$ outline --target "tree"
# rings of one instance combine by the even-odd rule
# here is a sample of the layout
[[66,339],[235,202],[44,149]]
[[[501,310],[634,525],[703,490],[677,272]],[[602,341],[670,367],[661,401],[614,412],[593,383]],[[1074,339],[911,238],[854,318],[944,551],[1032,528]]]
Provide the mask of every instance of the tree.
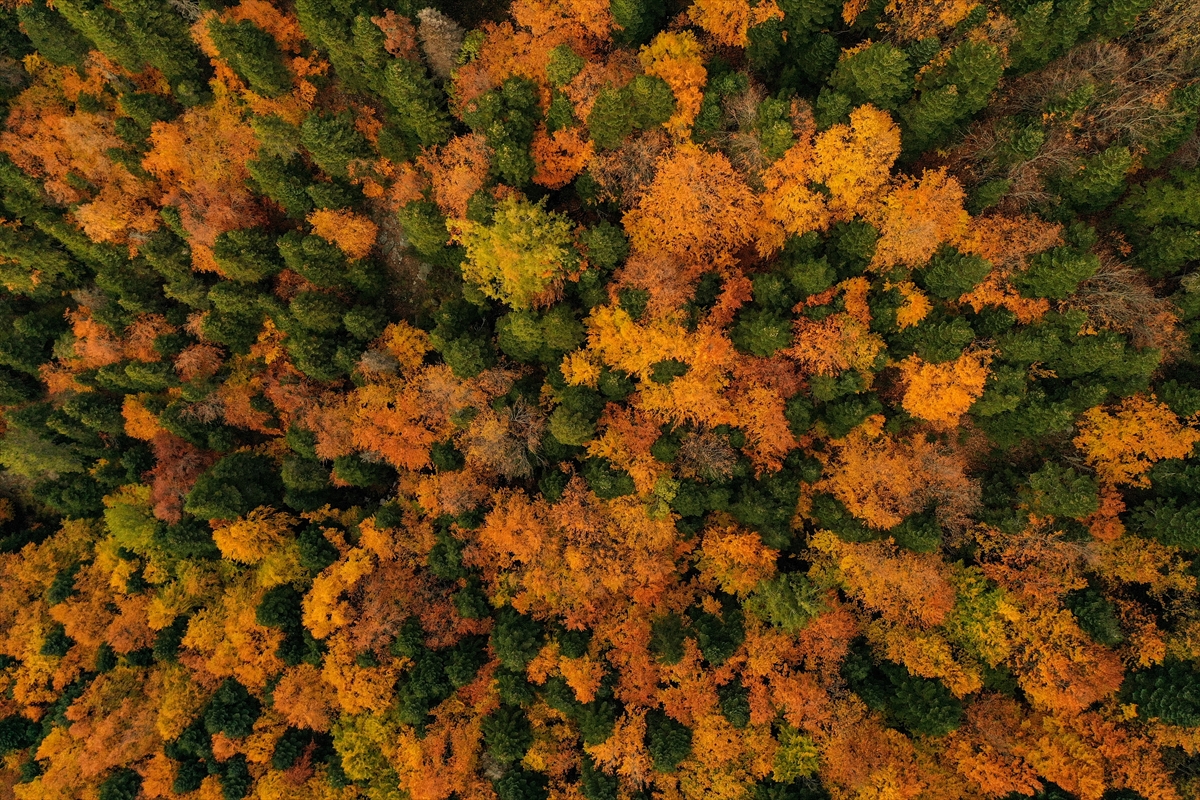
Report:
[[1015,277],[1014,283],[1024,296],[1063,300],[1075,291],[1080,282],[1092,276],[1100,266],[1098,256],[1078,252],[1066,247],[1061,247],[1036,255],[1029,260],[1027,268]]
[[492,646],[502,664],[511,669],[518,670],[524,669],[541,648],[542,631],[535,621],[507,606],[497,613],[497,623],[491,634]]
[[300,141],[317,165],[330,176],[336,178],[347,178],[351,162],[370,157],[372,151],[366,139],[355,127],[351,114],[343,113],[338,115],[313,114],[305,118],[300,128]]
[[657,163],[654,180],[635,209],[626,213],[623,221],[633,249],[649,252],[661,249],[698,266],[726,257],[753,239],[761,209],[757,199],[733,169],[728,159],[718,153],[709,153],[693,145],[684,145]]
[[292,75],[284,64],[278,44],[273,37],[249,20],[235,21],[224,21],[214,17],[208,25],[209,34],[220,55],[253,90],[269,97],[276,97],[288,92],[292,85]]
[[213,534],[213,538],[218,547],[226,558],[245,563],[257,563],[267,556],[270,551],[283,542],[295,521],[286,514],[279,514],[264,506],[260,506],[240,519],[216,529]]
[[646,713],[646,746],[656,771],[666,773],[674,772],[692,751],[693,732],[688,728],[658,709],[653,709]]
[[252,732],[254,723],[260,715],[261,706],[258,700],[251,695],[243,685],[232,679],[226,679],[209,702],[203,717],[204,727],[210,734],[222,733],[234,738],[246,737]]
[[533,732],[525,713],[520,707],[502,706],[485,718],[481,725],[481,732],[489,752],[500,763],[509,763],[521,760],[533,742]]
[[676,103],[675,112],[666,123],[667,129],[678,136],[683,136],[689,131],[700,110],[703,98],[702,89],[706,81],[707,73],[701,59],[701,51],[694,35],[689,30],[676,33],[663,31],[639,51],[639,58],[646,74],[663,80],[669,87]]
[[951,245],[942,245],[916,277],[920,285],[936,297],[948,300],[953,300],[970,291],[988,276],[992,269],[992,264],[978,255],[964,254]]
[[1121,690],[1123,699],[1136,704],[1138,715],[1145,718],[1158,718],[1170,724],[1193,727],[1200,724],[1200,679],[1195,670],[1180,662],[1172,661],[1129,674]]
[[499,300],[518,310],[531,307],[546,293],[557,289],[575,255],[572,248],[569,223],[556,213],[546,211],[543,205],[511,194],[497,204],[491,223],[486,225],[465,220],[455,223],[458,229],[453,239],[466,247],[467,261],[463,264],[464,277],[488,297]]
[[1069,176],[1061,181],[1061,192],[1065,200],[1081,210],[1094,212],[1103,209],[1120,198],[1126,189],[1125,177],[1133,167],[1133,156],[1126,146],[1113,146],[1093,157],[1085,159]]
[[274,240],[265,231],[255,228],[250,229],[226,231],[216,237],[213,248],[213,257],[225,276],[244,283],[255,283],[278,273],[284,267]]
[[880,236],[871,261],[871,268],[882,271],[899,264],[914,267],[929,261],[944,243],[955,241],[966,231],[968,216],[963,207],[964,193],[958,182],[943,171],[925,171],[918,183],[905,182],[892,189],[883,200],[880,206],[866,215],[879,232]]
[[278,497],[280,485],[274,471],[273,462],[265,457],[244,453],[235,453],[220,460],[199,477],[187,498],[185,509],[190,513],[205,519],[234,520],[261,506],[269,506]]
[[100,784],[99,793],[100,800],[136,800],[141,791],[143,781],[140,775],[131,769],[125,768],[114,772]]
[[854,105],[870,104],[885,110],[893,111],[912,93],[909,60],[903,51],[883,41],[852,51],[844,51],[829,79],[830,87],[847,96]]
[[888,181],[891,168],[900,151],[900,132],[887,113],[868,105],[859,107],[850,113],[849,125],[836,124],[815,138],[815,162],[811,179],[823,184],[832,192],[828,207],[838,219],[848,219],[872,206],[876,196]]
[[531,81],[515,76],[507,79],[500,88],[486,93],[470,102],[462,111],[462,119],[475,133],[483,135],[492,151],[493,170],[507,183],[520,189],[532,180],[535,168],[530,149],[539,115],[536,87]]
[[906,386],[901,405],[908,413],[942,427],[955,427],[960,419],[983,394],[988,377],[989,352],[963,353],[955,360],[939,364],[927,363],[917,356],[910,356],[901,363],[901,374]]
[[1043,467],[1029,477],[1030,510],[1039,515],[1070,517],[1081,519],[1096,512],[1099,508],[1098,487],[1096,481],[1089,476],[1080,474],[1070,467],[1064,468],[1048,461]]
[[959,726],[963,711],[962,705],[941,682],[913,675],[905,668],[887,661],[872,662],[869,649],[855,648],[843,664],[842,673],[867,705],[883,711],[889,721],[912,732],[929,736],[945,736]]
[[745,47],[749,44],[748,29],[762,24],[770,20],[778,20],[784,18],[784,12],[773,2],[763,3],[755,5],[746,0],[699,0],[688,9],[688,13],[693,22],[711,34],[722,44],[730,46]]
[[1166,458],[1185,458],[1191,453],[1193,445],[1200,440],[1200,432],[1182,424],[1170,409],[1150,396],[1136,395],[1122,402],[1111,413],[1098,406],[1087,410],[1082,417],[1079,434],[1073,441],[1102,479],[1113,483],[1140,486],[1148,485],[1146,474],[1156,461]]

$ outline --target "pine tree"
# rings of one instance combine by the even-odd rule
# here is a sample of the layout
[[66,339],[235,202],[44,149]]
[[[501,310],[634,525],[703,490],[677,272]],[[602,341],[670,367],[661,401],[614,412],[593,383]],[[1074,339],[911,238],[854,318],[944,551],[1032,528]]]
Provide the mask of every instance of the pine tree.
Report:
[[204,519],[233,520],[260,506],[270,505],[279,495],[280,485],[271,461],[265,457],[242,453],[235,453],[220,460],[199,478],[189,495],[185,507],[188,512]]
[[336,178],[347,178],[350,162],[371,157],[371,150],[366,139],[355,127],[351,115],[346,112],[336,115],[312,114],[305,118],[300,130],[300,140],[316,164],[329,175]]
[[1187,664],[1177,661],[1169,661],[1143,670],[1130,673],[1126,678],[1121,691],[1123,701],[1137,704],[1138,716],[1145,718],[1158,718],[1169,724],[1193,727],[1200,725],[1200,674]]
[[496,623],[491,635],[491,645],[497,657],[504,666],[510,669],[522,670],[533,658],[542,647],[543,632],[541,626],[530,617],[520,614],[509,606],[504,606],[496,613]]
[[915,275],[920,285],[936,297],[949,300],[956,299],[976,286],[991,272],[992,264],[978,255],[963,254],[950,245],[943,245],[925,267]]
[[682,761],[691,754],[693,734],[690,729],[657,709],[651,709],[646,716],[646,746],[656,771],[663,773],[673,773]]
[[247,736],[252,732],[254,724],[261,712],[261,705],[242,684],[231,678],[224,681],[208,704],[203,716],[204,727],[210,734],[223,733],[234,738],[241,738]]
[[224,232],[217,237],[213,247],[213,255],[225,275],[234,280],[246,283],[255,283],[278,273],[284,266],[274,239],[264,230],[255,228]]
[[832,89],[848,97],[853,105],[869,103],[886,110],[895,110],[912,92],[909,60],[903,51],[885,42],[877,42],[859,51],[840,59],[829,79],[829,84]]
[[1125,191],[1125,177],[1133,167],[1133,157],[1128,147],[1112,146],[1095,156],[1083,159],[1076,170],[1060,181],[1060,191],[1065,200],[1082,212],[1093,212],[1101,210],[1116,201]]
[[1064,468],[1048,461],[1043,467],[1029,477],[1030,507],[1035,514],[1062,517],[1083,518],[1097,511],[1099,504],[1097,483],[1093,478],[1080,474],[1070,467]]
[[225,22],[215,17],[209,24],[210,36],[221,56],[254,91],[269,97],[275,97],[290,91],[293,76],[283,62],[282,54],[275,39],[249,20]]
[[84,35],[75,30],[56,8],[49,7],[44,0],[35,0],[29,3],[17,6],[16,12],[22,28],[39,54],[56,64],[83,67],[85,56],[95,47]]
[[1054,299],[1064,299],[1072,293],[1080,282],[1091,276],[1099,267],[1099,258],[1093,254],[1081,253],[1068,247],[1059,247],[1030,258],[1026,269],[1015,276],[1014,283],[1024,296]]
[[520,707],[502,705],[483,720],[481,730],[484,742],[491,756],[501,763],[511,763],[521,760],[533,742],[533,731],[528,719]]

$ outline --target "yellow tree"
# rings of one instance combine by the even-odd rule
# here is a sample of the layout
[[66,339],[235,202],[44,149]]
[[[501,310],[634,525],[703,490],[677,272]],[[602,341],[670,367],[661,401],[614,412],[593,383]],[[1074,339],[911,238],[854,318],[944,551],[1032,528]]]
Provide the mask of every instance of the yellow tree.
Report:
[[754,238],[761,215],[761,204],[723,154],[708,152],[691,143],[672,150],[659,161],[653,181],[636,208],[625,214],[624,223],[634,248],[648,253],[660,250],[685,260],[688,266],[698,265],[701,270],[710,268],[713,262],[727,258]]
[[926,362],[914,355],[907,358],[899,365],[905,386],[902,407],[910,414],[945,429],[954,428],[976,399],[982,395],[987,378],[990,355],[987,351],[969,351],[952,361],[938,364]]
[[919,182],[905,181],[891,190],[883,199],[881,204],[868,212],[867,217],[879,230],[880,236],[871,265],[874,270],[885,271],[897,264],[915,268],[929,260],[941,244],[956,241],[967,229],[968,215],[963,206],[965,195],[959,182],[941,169],[924,172]]
[[465,246],[468,258],[463,265],[463,276],[485,295],[520,310],[544,301],[558,286],[577,257],[571,247],[571,226],[568,220],[553,212],[546,211],[543,204],[532,202],[516,194],[510,194],[498,202],[490,226],[461,219],[448,222],[454,240]]
[[645,73],[662,79],[669,85],[677,103],[675,114],[665,123],[666,128],[681,139],[687,136],[694,121],[700,110],[703,99],[703,89],[707,79],[707,73],[703,63],[703,53],[693,33],[687,30],[678,32],[663,31],[641,50],[639,57]]
[[783,19],[783,13],[773,0],[765,2],[752,3],[748,0],[695,0],[687,12],[692,21],[710,34],[722,45],[746,48],[748,44],[747,29],[772,19]]
[[1200,433],[1194,427],[1184,424],[1168,407],[1151,396],[1136,395],[1125,400],[1111,411],[1097,406],[1084,412],[1074,444],[1083,452],[1086,461],[1095,468],[1101,478],[1111,483],[1138,486],[1149,486],[1146,474],[1156,461],[1171,458],[1187,458],[1200,437]]
[[818,135],[815,142],[815,162],[811,178],[830,189],[829,207],[835,218],[844,220],[865,212],[873,206],[889,181],[891,168],[900,152],[900,130],[888,114],[867,104],[851,111],[849,124],[835,125]]
[[761,196],[766,219],[758,246],[760,253],[765,255],[780,248],[787,236],[797,236],[826,229],[831,221],[825,195],[810,187],[811,176],[815,168],[815,150],[810,134],[806,131],[803,137],[765,170],[761,179],[765,190]]

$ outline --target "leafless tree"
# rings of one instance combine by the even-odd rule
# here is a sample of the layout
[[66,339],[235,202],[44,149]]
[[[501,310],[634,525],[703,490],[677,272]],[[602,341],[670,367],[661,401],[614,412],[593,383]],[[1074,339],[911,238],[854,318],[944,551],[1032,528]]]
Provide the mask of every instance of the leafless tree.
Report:
[[465,34],[465,30],[453,20],[434,8],[425,8],[418,13],[418,36],[429,67],[434,74],[444,80],[449,79],[456,64]]

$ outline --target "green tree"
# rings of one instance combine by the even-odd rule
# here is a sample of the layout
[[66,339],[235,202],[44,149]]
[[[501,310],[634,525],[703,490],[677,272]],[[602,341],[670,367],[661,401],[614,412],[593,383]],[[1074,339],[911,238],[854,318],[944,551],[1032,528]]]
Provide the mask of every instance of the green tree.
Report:
[[394,59],[388,65],[384,74],[384,95],[393,110],[389,120],[412,150],[419,146],[431,146],[446,141],[451,133],[450,121],[444,109],[444,96],[431,80],[424,66],[416,62],[403,59]]
[[1168,661],[1150,668],[1127,674],[1121,689],[1121,697],[1124,702],[1136,704],[1138,716],[1145,718],[1158,718],[1169,724],[1191,727],[1200,726],[1200,674],[1191,665],[1177,661]]
[[775,625],[789,631],[799,631],[826,609],[824,590],[808,579],[802,572],[778,573],[772,578],[759,584],[746,604],[748,610]]
[[319,292],[305,291],[297,294],[289,304],[289,311],[296,321],[305,328],[316,333],[332,333],[341,329],[343,316],[347,310],[345,304],[334,295]]
[[254,723],[261,713],[261,703],[251,695],[243,685],[230,677],[223,682],[209,702],[203,716],[204,727],[210,734],[223,733],[233,738],[243,738],[252,732]]
[[316,165],[333,178],[348,178],[350,161],[372,158],[372,151],[365,137],[355,128],[352,116],[348,111],[334,115],[315,113],[306,117],[300,128],[300,140]]
[[868,103],[887,110],[895,110],[912,92],[913,87],[908,58],[904,51],[886,42],[877,42],[850,55],[840,58],[829,79],[829,84],[833,90],[846,96],[854,106]]
[[610,775],[597,767],[589,754],[585,751],[581,759],[580,780],[580,788],[586,800],[617,800],[618,796],[619,781],[616,776]]
[[610,10],[619,28],[615,33],[617,40],[624,44],[634,46],[647,42],[659,28],[666,15],[666,5],[664,0],[610,0]]
[[1069,247],[1059,247],[1031,257],[1028,261],[1026,269],[1015,276],[1013,281],[1021,293],[1028,297],[1040,297],[1058,300],[1064,299],[1074,292],[1079,283],[1092,276],[1099,267],[1099,257],[1089,253],[1082,253]]
[[87,53],[95,47],[86,37],[74,29],[56,8],[52,8],[43,0],[33,1],[16,7],[16,13],[22,28],[39,54],[53,63],[82,67]]
[[281,494],[282,487],[273,462],[268,457],[242,452],[226,456],[199,477],[187,498],[184,508],[187,512],[203,519],[233,520],[260,506],[270,506]]
[[731,340],[740,351],[759,357],[769,357],[777,351],[790,345],[792,337],[792,320],[774,311],[757,309],[741,315],[739,320],[731,332]]
[[1080,212],[1094,212],[1102,210],[1113,203],[1124,193],[1126,186],[1125,178],[1134,166],[1133,155],[1128,147],[1115,145],[1094,156],[1082,159],[1078,165],[1058,182],[1059,190],[1064,199]]
[[283,61],[283,56],[275,39],[252,22],[248,21],[222,21],[218,18],[213,18],[209,25],[210,36],[220,55],[230,66],[238,76],[248,83],[253,90],[268,97],[274,97],[287,93],[291,88],[293,77]]
[[925,267],[916,274],[918,282],[931,294],[941,299],[954,300],[975,287],[990,273],[992,266],[990,262],[977,255],[961,253],[951,245],[943,245]]
[[493,784],[497,797],[501,800],[546,800],[548,793],[547,787],[548,777],[543,773],[526,770],[522,766],[517,766],[508,770],[498,779]]
[[1138,508],[1131,517],[1132,528],[1141,535],[1153,538],[1164,544],[1177,547],[1190,552],[1200,551],[1200,504],[1185,504],[1181,507],[1175,498],[1154,498]]
[[683,626],[683,620],[678,614],[667,614],[652,621],[651,631],[650,650],[660,662],[669,665],[678,663],[685,654],[684,645],[687,634]]
[[1087,587],[1068,593],[1064,599],[1064,604],[1075,616],[1081,628],[1097,642],[1113,648],[1125,641],[1125,636],[1120,626],[1116,609],[1097,587],[1089,583]]
[[7,755],[12,752],[24,749],[36,743],[41,727],[38,723],[21,716],[13,715],[0,719],[0,755]]
[[505,667],[518,671],[523,670],[541,649],[544,636],[541,626],[531,618],[521,614],[507,604],[496,612],[496,622],[491,634],[491,644],[496,656]]
[[1073,468],[1060,466],[1050,461],[1029,477],[1029,508],[1036,514],[1047,516],[1082,518],[1096,512],[1099,506],[1098,485],[1094,478],[1078,473]]
[[535,128],[540,116],[537,88],[530,80],[512,76],[499,88],[486,93],[472,101],[462,112],[462,119],[472,130],[485,136],[493,153],[492,166],[499,177],[507,183],[518,188],[526,186],[531,182],[535,169],[530,149]]
[[533,742],[533,731],[525,712],[519,706],[503,705],[482,720],[481,729],[484,743],[492,757],[504,764],[520,761]]
[[963,709],[962,704],[941,681],[913,675],[902,666],[888,661],[873,662],[870,649],[860,644],[852,649],[842,667],[842,674],[867,705],[883,712],[888,721],[909,731],[930,736],[944,736],[957,728],[961,720]]
[[99,786],[99,800],[136,800],[141,791],[142,783],[141,775],[129,768],[123,768],[115,771],[106,778]]
[[218,235],[213,246],[213,255],[225,276],[244,283],[255,283],[278,273],[284,266],[275,239],[262,229],[252,228],[224,232]]
[[691,754],[693,734],[690,729],[658,709],[651,709],[646,716],[646,731],[645,742],[655,770],[662,773],[673,773],[681,762]]

